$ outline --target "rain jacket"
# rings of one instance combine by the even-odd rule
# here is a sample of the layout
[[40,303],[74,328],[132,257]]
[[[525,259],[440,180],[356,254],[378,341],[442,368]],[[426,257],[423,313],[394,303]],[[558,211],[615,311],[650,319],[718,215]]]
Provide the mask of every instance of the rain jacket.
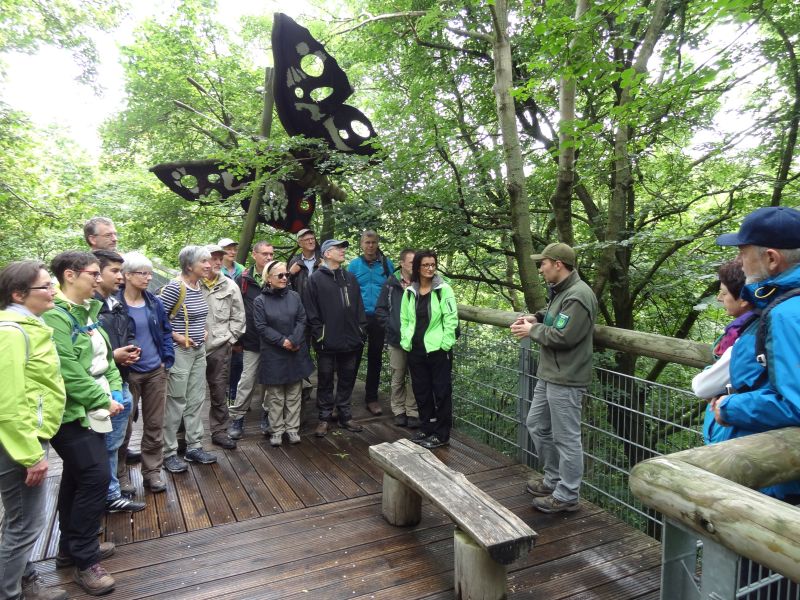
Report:
[[310,328],[314,347],[317,351],[330,352],[345,352],[360,351],[363,347],[366,336],[367,323],[359,286],[354,276],[342,268],[332,270],[323,264],[308,278],[302,299],[306,311],[308,328]]
[[394,267],[391,261],[379,250],[376,260],[370,262],[362,255],[351,261],[347,269],[351,273],[357,278],[360,287],[366,315],[370,316],[374,315],[377,301],[384,283],[394,271]]
[[[756,337],[759,321],[754,322],[742,332],[732,348],[730,371],[731,384],[736,393],[727,396],[720,405],[720,418],[730,426],[721,426],[715,422],[713,413],[705,412],[704,437],[707,443],[715,443],[769,430],[800,425],[800,377],[796,366],[800,363],[800,296],[778,304],[769,314],[766,344],[767,367],[762,366],[756,359]],[[753,304],[757,310],[763,310],[777,297],[800,286],[800,265],[765,281],[745,286],[740,297]],[[763,493],[782,499],[788,494],[800,494],[800,480],[761,489]]]
[[201,279],[201,290],[209,308],[206,324],[208,335],[205,345],[207,355],[227,343],[234,344],[244,334],[246,326],[245,308],[240,290],[233,280],[220,274],[215,282],[211,284]]
[[[64,309],[54,308],[44,313],[43,319],[54,331],[54,341],[60,360],[67,398],[62,423],[68,423],[79,419],[83,426],[89,428],[89,422],[85,412],[93,409],[110,407],[110,397],[90,373],[93,356],[92,342],[88,333],[74,332],[73,320],[64,311],[68,311],[80,327],[86,326],[89,318],[97,324],[101,303],[93,298],[83,305],[77,305],[69,302],[60,291],[55,300],[56,306]],[[108,368],[104,374],[112,392],[118,392],[121,396],[122,380],[113,359],[113,353],[107,336],[102,327],[98,327],[91,333],[102,335],[107,347]]]
[[0,388],[0,443],[12,459],[26,468],[32,466],[45,457],[40,440],[49,440],[60,428],[66,400],[64,385],[59,369],[59,357],[54,346],[52,329],[35,317],[25,316],[12,310],[1,310],[0,321],[15,323],[23,328],[27,336],[14,326],[0,326],[0,380],[4,383]]
[[[459,323],[457,303],[451,286],[443,281],[439,275],[435,275],[432,282],[430,305],[430,318],[429,325],[424,335],[425,352],[430,353],[440,350],[449,351],[456,342],[456,329]],[[403,349],[410,353],[416,324],[416,303],[419,293],[419,282],[414,282],[405,289],[400,310],[400,344]]]

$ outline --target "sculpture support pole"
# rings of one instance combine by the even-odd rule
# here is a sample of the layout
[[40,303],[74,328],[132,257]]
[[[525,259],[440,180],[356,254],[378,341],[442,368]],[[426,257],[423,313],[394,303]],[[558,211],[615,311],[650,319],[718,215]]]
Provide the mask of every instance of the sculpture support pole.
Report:
[[[262,194],[261,186],[256,186],[253,192],[240,239],[236,260],[241,264],[245,264],[252,244],[259,216]],[[270,137],[272,123],[274,103],[273,87],[274,71],[272,67],[265,67],[264,94],[264,103],[260,128],[260,136],[265,139]],[[260,167],[256,173],[256,182],[262,176]]]

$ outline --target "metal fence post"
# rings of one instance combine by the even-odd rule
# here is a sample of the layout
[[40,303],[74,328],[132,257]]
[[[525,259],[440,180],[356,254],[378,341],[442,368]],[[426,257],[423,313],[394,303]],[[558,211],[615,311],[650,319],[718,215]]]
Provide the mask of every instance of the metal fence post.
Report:
[[519,423],[517,429],[517,461],[522,464],[531,465],[530,455],[526,451],[528,446],[529,438],[528,432],[525,425],[527,416],[527,402],[531,397],[532,384],[531,359],[531,341],[529,337],[526,337],[521,340],[519,347],[519,369],[517,403],[517,415]]
[[697,563],[697,535],[669,520],[665,519],[663,523],[662,534],[662,557],[661,590],[660,596],[661,600],[698,600],[701,592],[695,579],[695,574]]

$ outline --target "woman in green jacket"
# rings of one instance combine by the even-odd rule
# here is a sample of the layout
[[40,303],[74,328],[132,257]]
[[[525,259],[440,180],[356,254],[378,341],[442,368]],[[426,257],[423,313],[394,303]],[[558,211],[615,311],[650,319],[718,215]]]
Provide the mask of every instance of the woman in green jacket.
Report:
[[458,323],[457,305],[452,288],[437,275],[437,254],[430,250],[416,252],[412,265],[412,284],[405,290],[401,306],[401,347],[408,352],[408,363],[414,395],[417,401],[420,419],[420,429],[412,440],[429,449],[448,444],[452,422],[452,347],[455,342]]
[[114,545],[109,542],[99,543],[97,533],[105,507],[110,477],[109,459],[104,434],[112,429],[110,418],[123,410],[122,383],[107,336],[99,324],[100,301],[93,298],[101,276],[98,259],[88,252],[67,251],[56,256],[50,265],[62,288],[55,299],[55,307],[43,315],[44,321],[53,328],[55,345],[60,358],[67,399],[61,427],[52,440],[53,447],[63,459],[63,471],[58,497],[60,539],[56,567],[76,566],[72,578],[90,595],[99,595],[112,591],[115,581],[100,564],[100,560],[114,553]]
[[26,598],[67,598],[63,589],[42,590],[42,580],[29,561],[32,549],[44,526],[45,520],[45,480],[48,470],[47,458],[50,438],[58,431],[64,409],[65,397],[64,384],[59,372],[59,359],[52,341],[52,331],[41,319],[42,313],[52,308],[55,289],[43,264],[37,261],[27,260],[12,263],[0,272],[0,380],[4,381],[0,389],[0,490],[5,516],[0,533],[0,598],[19,598],[21,593]]

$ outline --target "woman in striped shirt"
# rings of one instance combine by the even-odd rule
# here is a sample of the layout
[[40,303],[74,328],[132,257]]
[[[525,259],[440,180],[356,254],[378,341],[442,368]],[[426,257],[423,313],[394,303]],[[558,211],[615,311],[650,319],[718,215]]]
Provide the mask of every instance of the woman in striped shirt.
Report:
[[[206,337],[205,323],[209,309],[200,288],[200,279],[211,275],[210,253],[205,246],[186,246],[178,253],[181,272],[179,277],[165,285],[159,294],[171,322],[175,361],[169,372],[164,422],[164,468],[173,473],[185,472],[188,468],[186,461],[207,464],[216,462],[216,456],[205,451],[201,445],[204,432],[201,413],[206,391],[206,358],[204,345]],[[182,419],[184,423],[186,443],[185,461],[177,455],[177,433]]]

